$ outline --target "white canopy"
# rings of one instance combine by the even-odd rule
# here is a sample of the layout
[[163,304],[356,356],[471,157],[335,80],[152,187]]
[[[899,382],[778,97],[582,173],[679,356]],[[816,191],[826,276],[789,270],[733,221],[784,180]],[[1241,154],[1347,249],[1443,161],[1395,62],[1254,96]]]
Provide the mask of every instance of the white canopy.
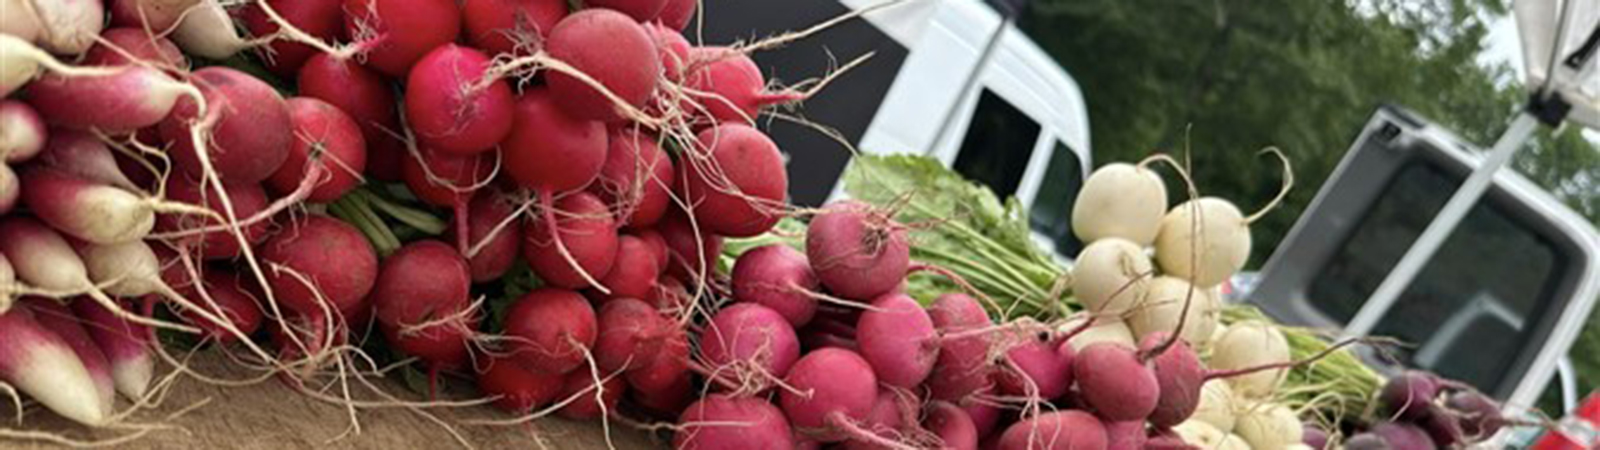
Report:
[[1513,7],[1521,39],[1526,71],[1526,86],[1559,95],[1573,106],[1567,120],[1587,127],[1600,129],[1600,70],[1597,65],[1600,42],[1600,0],[1515,0]]

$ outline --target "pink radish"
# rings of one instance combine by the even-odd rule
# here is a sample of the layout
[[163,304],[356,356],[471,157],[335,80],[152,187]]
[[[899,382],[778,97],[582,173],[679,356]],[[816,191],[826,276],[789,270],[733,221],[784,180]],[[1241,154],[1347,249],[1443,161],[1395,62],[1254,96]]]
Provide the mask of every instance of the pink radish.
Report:
[[[519,221],[513,218],[514,209],[502,195],[491,190],[486,190],[475,196],[468,206],[468,251],[464,256],[468,259],[472,282],[487,282],[500,278],[514,263],[521,247],[521,237],[518,232]],[[453,227],[446,235],[455,235]]]
[[667,247],[669,259],[668,273],[682,281],[695,282],[713,275],[723,244],[723,238],[703,228],[704,224],[698,224],[699,230],[681,210],[674,209],[658,224],[657,229]]
[[180,83],[156,69],[137,66],[129,66],[101,75],[65,76],[48,74],[28,85],[29,102],[47,123],[73,129],[96,129],[113,134],[129,132],[159,123],[173,111],[180,98],[195,91],[192,87]]
[[[108,360],[117,392],[130,399],[143,399],[154,377],[154,361],[150,348],[150,333],[148,328],[131,323],[98,302],[80,299],[71,303],[72,309]],[[118,304],[123,311],[129,311],[126,302]]]
[[[686,75],[685,70],[689,65],[692,46],[679,30],[665,26],[659,22],[650,22],[644,24],[646,31],[656,45],[658,56],[662,62],[663,70],[667,80],[681,82]],[[677,0],[668,0],[669,4]]]
[[187,59],[176,45],[166,38],[152,35],[140,28],[114,28],[105,31],[101,36],[105,43],[98,43],[86,52],[82,64],[86,65],[119,66],[141,63],[156,64],[160,66],[181,69],[188,67]]
[[[587,9],[572,14],[561,20],[549,34],[545,49],[550,56],[561,61],[596,81],[627,106],[636,109],[642,108],[654,93],[662,68],[653,44],[640,25],[626,15],[608,9]],[[581,119],[619,122],[626,118],[617,112],[619,105],[590,85],[566,73],[554,71],[545,76],[554,100],[574,116]]]
[[221,0],[201,0],[188,11],[182,13],[182,18],[171,34],[172,40],[187,53],[215,60],[226,59],[254,45],[242,37],[227,9],[222,5]]
[[[562,198],[553,204],[558,213],[546,209],[542,219],[530,222],[526,228],[523,249],[525,259],[539,277],[550,285],[565,288],[579,288],[591,286],[591,280],[602,280],[612,269],[617,255],[618,241],[615,222],[606,206],[597,197],[585,192],[577,192]],[[553,217],[555,224],[548,223]]]
[[729,385],[744,379],[759,380],[752,386],[735,386],[735,388],[748,388],[755,392],[760,392],[771,386],[768,380],[782,379],[800,356],[799,342],[794,330],[783,317],[771,309],[753,303],[737,303],[720,310],[699,334],[700,353],[711,371]]
[[585,354],[593,345],[597,335],[597,319],[594,311],[583,297],[575,292],[557,289],[540,289],[529,293],[518,299],[506,312],[504,328],[506,335],[511,338],[512,357],[520,359],[529,369],[547,373],[569,373],[584,364]]
[[267,280],[274,292],[276,300],[288,309],[313,318],[321,318],[328,314],[348,318],[356,316],[365,303],[364,299],[373,288],[378,270],[377,256],[371,245],[355,227],[326,216],[309,215],[290,223],[277,234],[260,245],[256,254],[261,260]]
[[[578,118],[557,105],[548,89],[535,87],[529,89],[517,100],[513,130],[501,144],[505,170],[521,186],[539,191],[563,192],[584,187],[598,176],[607,158],[607,138],[605,128],[601,123]],[[549,164],[549,161],[562,161],[562,164]]]
[[130,191],[80,178],[48,167],[34,166],[26,169],[20,176],[21,185],[29,187],[23,191],[22,201],[43,221],[71,236],[95,243],[115,243],[141,239],[149,233],[155,224],[155,208],[152,201]]
[[640,22],[648,22],[656,19],[659,14],[669,0],[591,0],[586,2],[586,6],[594,8],[606,8],[620,12]]
[[673,162],[666,152],[661,149],[654,136],[626,127],[611,130],[608,137],[609,147],[597,180],[588,186],[590,190],[623,213],[621,218],[625,225],[635,228],[646,228],[652,226],[664,216],[670,203],[670,193],[676,180]]
[[687,161],[680,164],[682,175],[681,193],[689,203],[697,205],[694,210],[695,217],[712,231],[726,236],[745,237],[761,234],[772,228],[783,215],[783,201],[789,188],[784,160],[775,143],[762,132],[743,124],[724,124],[700,132],[696,139],[701,147],[691,151]]
[[111,16],[111,22],[114,26],[136,28],[141,29],[148,28],[158,33],[166,31],[178,23],[185,13],[196,5],[200,4],[202,0],[106,0]]
[[953,401],[961,399],[988,387],[993,366],[989,363],[990,339],[988,333],[967,333],[963,336],[956,336],[962,333],[991,327],[993,323],[976,299],[962,293],[949,293],[937,297],[929,308],[929,314],[934,326],[945,336],[940,339],[939,354],[928,382],[933,398]]
[[835,442],[849,438],[852,430],[862,432],[856,425],[866,418],[873,406],[877,396],[877,379],[868,362],[853,352],[832,347],[815,350],[801,358],[790,369],[785,382],[794,389],[782,389],[779,394],[779,404],[799,434],[810,436],[825,442]]
[[857,339],[861,354],[872,366],[874,372],[885,385],[907,389],[911,389],[922,383],[932,371],[939,354],[939,340],[932,321],[925,310],[913,299],[905,294],[891,293],[880,297],[872,302],[873,307],[862,313],[857,325]]
[[404,77],[414,63],[436,47],[456,40],[460,30],[461,12],[454,0],[344,0],[345,30],[349,37],[357,41],[375,40],[376,44],[366,55],[367,64],[378,71],[393,77]]
[[21,300],[20,304],[25,306],[40,326],[56,334],[70,347],[83,365],[94,382],[105,414],[113,414],[116,391],[109,363],[105,355],[93,340],[73,312],[59,301],[37,297],[26,297]]
[[[343,32],[343,3],[339,0],[263,0],[279,15],[291,25],[303,32],[326,42],[336,41]],[[306,44],[287,40],[277,40],[264,47],[263,58],[268,69],[281,76],[293,76],[317,50]],[[240,20],[248,31],[258,39],[273,36],[280,28],[257,2],[248,3],[239,15]]]
[[[246,73],[230,68],[214,66],[195,71],[191,78],[201,89],[212,113],[217,115],[216,124],[210,128],[209,144],[205,151],[218,176],[229,183],[258,183],[270,177],[287,159],[294,135],[284,131],[294,129],[287,103],[270,85]],[[182,100],[173,108],[172,116],[161,124],[161,135],[175,145],[169,152],[177,169],[196,178],[205,173],[198,153],[190,136],[194,122],[201,119],[192,100]]]
[[759,68],[745,53],[725,47],[696,47],[690,51],[688,72],[685,77],[685,86],[707,95],[695,95],[691,98],[706,110],[691,112],[697,114],[709,114],[714,122],[753,123],[763,107],[799,100],[801,96],[795,93],[775,93],[766,91],[766,82]]
[[[206,311],[226,321],[244,335],[251,335],[260,328],[264,320],[264,315],[252,294],[246,289],[238,274],[213,268],[207,270],[203,276],[205,293],[215,305],[202,301],[197,291],[191,287],[185,295]],[[189,322],[201,328],[205,337],[226,343],[234,341],[240,338],[220,322],[205,318],[192,311],[185,309],[177,313]]]
[[978,449],[979,432],[972,418],[961,408],[946,402],[936,402],[931,405],[924,421],[924,426],[940,438],[943,448],[955,450],[974,450]]
[[[175,239],[176,245],[198,249],[200,256],[206,259],[221,259],[237,257],[243,253],[238,240],[227,228],[204,231]],[[217,212],[221,217],[228,217],[220,198],[209,188],[179,173],[168,178],[166,189],[168,199],[175,202],[193,205]],[[224,192],[231,201],[234,214],[242,221],[255,216],[269,206],[266,192],[257,184],[223,184]],[[215,219],[197,215],[164,214],[157,218],[157,229],[166,233],[215,227],[222,224]],[[239,230],[248,242],[256,242],[265,236],[271,224],[271,220],[263,220],[248,224],[241,224]]]
[[97,426],[109,419],[94,380],[83,363],[64,339],[40,325],[25,308],[14,308],[0,315],[0,379],[10,384],[61,416],[86,425]]
[[35,1],[33,10],[42,26],[38,41],[41,48],[57,54],[72,55],[81,54],[94,44],[96,38],[102,30],[105,16],[105,8],[100,0],[55,0],[44,2]]
[[[908,423],[907,419],[915,419],[915,415],[920,407],[914,397],[896,391],[892,388],[881,389],[868,416],[859,426],[882,440],[893,441],[908,429],[915,429],[917,423],[913,420]],[[842,450],[876,450],[888,448],[876,440],[851,439],[842,445]]]
[[459,155],[475,154],[492,148],[510,132],[513,121],[513,97],[509,84],[503,79],[485,79],[490,63],[490,57],[473,49],[453,44],[445,44],[427,53],[412,66],[406,82],[405,115],[411,128],[415,131],[422,144],[436,150]]
[[818,302],[810,293],[819,290],[819,282],[804,254],[783,244],[772,244],[748,250],[739,256],[733,267],[731,278],[734,300],[761,304],[781,314],[793,327],[802,327],[811,321],[816,312]]
[[402,176],[408,188],[420,199],[435,206],[452,208],[455,213],[455,222],[458,226],[457,239],[458,247],[465,246],[466,234],[459,231],[459,225],[466,225],[469,204],[475,190],[486,182],[494,170],[492,155],[484,154],[461,156],[425,149],[415,154],[403,156]]
[[35,110],[25,102],[9,100],[0,100],[0,163],[16,163],[28,160],[42,151],[49,135],[44,122]]
[[123,173],[117,162],[114,154],[100,139],[86,132],[62,129],[58,129],[51,133],[51,138],[43,153],[38,158],[40,164],[88,181],[105,184],[131,191],[138,191],[138,186]]
[[668,0],[657,17],[662,24],[667,27],[674,30],[683,30],[695,16],[699,5],[699,0]]
[[1143,450],[1148,439],[1144,421],[1129,421],[1127,422],[1114,422],[1105,424],[1107,439],[1107,450]]
[[386,258],[369,297],[374,309],[374,315],[387,341],[397,350],[416,357],[424,363],[427,369],[431,389],[435,389],[440,371],[463,367],[469,360],[468,342],[476,325],[470,310],[470,280],[467,263],[451,246],[438,241],[424,240],[408,244]]
[[667,330],[666,335],[661,341],[660,352],[649,365],[635,368],[625,373],[626,382],[637,392],[656,392],[671,389],[682,380],[689,378],[689,358],[690,348],[686,332],[682,328],[672,327]]
[[909,265],[909,249],[905,229],[884,212],[874,210],[872,206],[856,201],[845,201],[830,205],[814,217],[809,226],[806,241],[806,253],[822,284],[836,294],[853,299],[870,299],[894,289],[903,280]]
[[1105,427],[1092,415],[1079,411],[1070,410],[1046,413],[1020,421],[1006,430],[999,441],[999,448],[1003,450],[1025,450],[1034,449],[1057,450],[1106,449],[1108,444]]
[[562,386],[564,378],[562,374],[550,374],[528,369],[516,358],[498,357],[489,360],[487,369],[477,375],[477,384],[486,394],[499,397],[494,404],[503,409],[516,413],[526,413],[536,408],[540,408],[556,400]]
[[682,372],[677,376],[670,379],[658,389],[650,391],[643,390],[630,381],[628,390],[635,403],[652,415],[663,416],[669,416],[680,413],[693,401],[697,399],[692,380],[688,372]]
[[350,59],[339,59],[327,54],[319,53],[309,58],[301,68],[297,76],[299,95],[323,100],[343,111],[360,127],[367,149],[368,172],[377,178],[391,181],[400,179],[402,158],[406,157],[404,146],[392,133],[401,133],[394,96],[389,82],[379,73]]
[[330,202],[337,199],[361,182],[360,175],[365,169],[367,159],[366,143],[356,122],[338,108],[324,101],[309,97],[289,98],[286,103],[292,125],[293,136],[286,159],[265,183],[281,196],[294,192],[305,179],[311,178],[317,185],[304,200],[319,203]]
[[540,50],[546,37],[559,21],[567,15],[567,3],[562,0],[466,0],[462,7],[465,32],[470,43],[492,55],[503,54],[531,55]]
[[1004,363],[1000,364],[996,373],[1000,392],[1008,396],[1030,397],[1038,400],[1049,401],[1065,395],[1074,382],[1073,362],[1075,356],[1071,346],[1065,345],[1058,346],[1046,341],[1034,339],[1013,347],[1006,352]]
[[1083,399],[1101,418],[1113,422],[1144,420],[1157,408],[1160,397],[1160,385],[1154,371],[1147,367],[1132,350],[1115,344],[1101,343],[1087,346],[1073,359],[1072,368]]
[[659,260],[646,242],[633,236],[623,235],[618,238],[617,251],[612,269],[601,279],[601,284],[610,289],[612,298],[625,298],[642,299],[647,297],[654,289],[662,270],[659,266]]

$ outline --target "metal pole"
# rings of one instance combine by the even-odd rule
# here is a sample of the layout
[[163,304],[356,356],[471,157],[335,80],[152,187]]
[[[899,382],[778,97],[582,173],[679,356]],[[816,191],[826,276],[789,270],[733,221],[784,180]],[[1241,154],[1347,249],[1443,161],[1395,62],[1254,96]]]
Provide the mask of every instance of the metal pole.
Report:
[[1371,296],[1362,308],[1344,329],[1344,337],[1367,336],[1411,283],[1425,263],[1431,259],[1445,240],[1456,228],[1487,190],[1494,176],[1528,140],[1540,122],[1532,115],[1525,112],[1518,115],[1506,132],[1502,134],[1483,162],[1453,195]]
[[1000,11],[1002,15],[1002,20],[1000,24],[991,34],[972,69],[968,71],[960,89],[956,94],[955,104],[946,111],[938,129],[938,134],[933,145],[926,149],[926,153],[930,155],[935,154],[951,134],[950,130],[966,94],[976,84],[980,74],[991,58],[1004,32],[1013,20],[1013,15],[1007,11]]

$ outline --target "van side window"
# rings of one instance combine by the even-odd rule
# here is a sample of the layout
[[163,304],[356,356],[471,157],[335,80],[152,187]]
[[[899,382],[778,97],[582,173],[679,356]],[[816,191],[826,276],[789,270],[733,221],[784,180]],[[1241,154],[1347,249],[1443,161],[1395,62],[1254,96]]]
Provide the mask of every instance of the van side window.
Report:
[[1035,231],[1048,237],[1055,243],[1055,251],[1063,256],[1073,257],[1081,250],[1082,244],[1072,232],[1071,213],[1077,195],[1083,184],[1083,168],[1082,163],[1075,152],[1064,144],[1057,141],[1043,178],[1029,212],[1030,225]]
[[[1374,330],[1374,335],[1395,337],[1415,346],[1394,348],[1395,355],[1408,363],[1492,391],[1512,369],[1539,328],[1539,321],[1553,305],[1555,291],[1568,262],[1553,243],[1490,197],[1476,205]],[[1307,294],[1311,303],[1337,321],[1345,322],[1352,318],[1462,181],[1432,165],[1416,160],[1402,167],[1338,252],[1322,269]]]
[[969,127],[953,166],[956,171],[966,177],[986,185],[1002,198],[1014,195],[1026,169],[1041,128],[1038,123],[994,93],[986,89],[981,94]]

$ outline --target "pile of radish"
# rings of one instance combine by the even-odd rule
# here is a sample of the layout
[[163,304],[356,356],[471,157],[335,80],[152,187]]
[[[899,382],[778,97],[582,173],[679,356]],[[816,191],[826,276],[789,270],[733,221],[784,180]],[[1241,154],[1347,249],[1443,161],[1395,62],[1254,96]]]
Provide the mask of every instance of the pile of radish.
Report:
[[[770,87],[747,53],[761,45],[694,45],[681,32],[698,8],[696,0],[589,0],[575,10],[564,0],[0,0],[0,328],[0,392],[18,392],[64,418],[105,428],[160,395],[158,377],[193,374],[161,341],[213,348],[325,401],[332,378],[383,375],[368,350],[380,346],[426,373],[428,399],[472,396],[527,419],[552,415],[671,429],[673,445],[684,448],[950,448],[1047,449],[1302,448],[1320,443],[1275,396],[1294,360],[1279,328],[1263,323],[1220,324],[1220,283],[1242,268],[1250,251],[1249,217],[1221,198],[1196,198],[1173,207],[1152,163],[1107,165],[1088,178],[1073,211],[1074,232],[1087,244],[1072,271],[1072,289],[1084,310],[1060,321],[998,318],[995,301],[942,267],[911,261],[912,238],[891,210],[848,199],[810,211],[788,207],[785,157],[754,121],[765,107],[804,100],[806,93]],[[787,217],[806,221],[803,246],[771,244],[744,251],[730,267],[719,263],[725,239],[761,236]],[[1399,417],[1430,428],[1494,405],[1465,390],[1421,414],[1402,407]],[[962,287],[923,305],[903,291],[912,273],[934,274]],[[1370,433],[1390,438],[1401,425],[1385,424]],[[476,388],[464,393],[440,381],[468,381]],[[1413,387],[1430,404],[1442,393]],[[352,410],[374,403],[345,397]]]

